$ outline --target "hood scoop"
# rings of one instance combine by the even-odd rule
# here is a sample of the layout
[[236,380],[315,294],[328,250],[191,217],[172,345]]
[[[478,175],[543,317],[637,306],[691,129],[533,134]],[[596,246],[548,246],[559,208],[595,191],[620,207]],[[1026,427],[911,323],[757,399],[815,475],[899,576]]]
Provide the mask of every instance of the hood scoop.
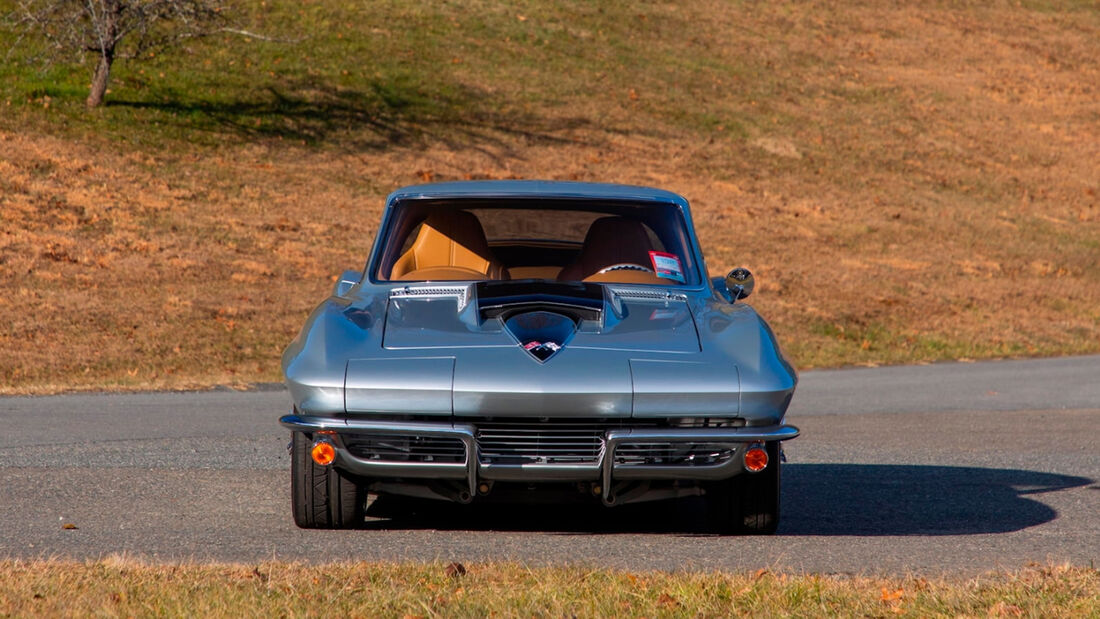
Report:
[[530,311],[513,315],[504,321],[505,329],[514,336],[525,351],[540,363],[547,360],[563,348],[576,332],[576,324],[572,318],[561,314],[545,311]]
[[482,320],[500,317],[504,319],[522,312],[548,311],[571,318],[575,323],[584,320],[602,321],[604,305],[604,289],[600,284],[569,282],[556,282],[541,280],[480,281],[474,285],[479,315]]

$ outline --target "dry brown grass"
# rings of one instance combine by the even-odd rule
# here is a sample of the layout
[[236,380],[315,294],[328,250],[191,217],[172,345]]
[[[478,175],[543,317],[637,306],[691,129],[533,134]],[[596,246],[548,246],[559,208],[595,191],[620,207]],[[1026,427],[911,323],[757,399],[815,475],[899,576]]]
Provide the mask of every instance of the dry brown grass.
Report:
[[[0,393],[35,393],[79,389],[179,388],[278,380],[278,355],[312,307],[326,294],[335,273],[363,265],[386,192],[399,186],[430,180],[507,177],[573,179],[658,185],[689,197],[712,274],[743,264],[758,274],[758,293],[750,301],[769,319],[798,367],[1100,352],[1100,52],[1100,11],[1064,5],[1042,10],[1001,3],[975,5],[778,3],[738,9],[704,0],[675,9],[698,30],[682,40],[682,57],[771,67],[766,78],[711,73],[710,83],[656,83],[639,76],[639,88],[529,109],[545,129],[535,136],[492,127],[463,139],[431,138],[365,150],[340,142],[306,147],[275,139],[228,137],[217,146],[172,142],[165,151],[81,132],[25,110],[0,119],[0,327]],[[662,122],[650,106],[664,86],[722,112],[712,124]],[[523,84],[498,82],[458,64],[460,78],[519,101]],[[757,121],[737,126],[736,108]]]
[[1067,567],[1033,567],[1015,572],[995,573],[971,579],[906,577],[879,578],[869,577],[775,574],[762,569],[754,573],[697,572],[693,573],[630,572],[579,567],[531,568],[514,564],[385,564],[363,563],[310,566],[283,563],[150,565],[114,556],[98,562],[34,561],[0,561],[0,614],[15,616],[368,616],[372,617],[495,616],[560,617],[564,616],[699,617],[760,616],[971,617],[1085,617],[1100,614],[1100,575],[1093,569]]

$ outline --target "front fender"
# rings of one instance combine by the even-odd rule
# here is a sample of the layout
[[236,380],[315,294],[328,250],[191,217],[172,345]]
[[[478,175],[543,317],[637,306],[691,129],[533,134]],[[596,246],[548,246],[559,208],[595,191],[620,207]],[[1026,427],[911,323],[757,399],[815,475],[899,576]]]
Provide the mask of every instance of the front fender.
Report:
[[797,372],[785,357],[771,328],[751,307],[743,303],[732,304],[720,302],[706,302],[697,314],[697,326],[704,351],[718,354],[725,357],[737,367],[740,383],[740,413],[750,424],[765,423],[777,423],[782,420],[789,405],[798,381]]

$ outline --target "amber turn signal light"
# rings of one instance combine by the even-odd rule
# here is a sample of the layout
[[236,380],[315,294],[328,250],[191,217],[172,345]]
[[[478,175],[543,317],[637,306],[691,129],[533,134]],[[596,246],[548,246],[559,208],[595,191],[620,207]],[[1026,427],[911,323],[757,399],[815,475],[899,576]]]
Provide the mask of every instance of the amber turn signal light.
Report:
[[764,447],[758,445],[754,445],[747,450],[744,457],[744,465],[746,469],[751,472],[760,472],[766,468],[769,460],[767,452]]
[[326,466],[332,463],[335,458],[335,448],[330,442],[321,440],[314,443],[311,450],[311,455],[314,461],[319,465]]

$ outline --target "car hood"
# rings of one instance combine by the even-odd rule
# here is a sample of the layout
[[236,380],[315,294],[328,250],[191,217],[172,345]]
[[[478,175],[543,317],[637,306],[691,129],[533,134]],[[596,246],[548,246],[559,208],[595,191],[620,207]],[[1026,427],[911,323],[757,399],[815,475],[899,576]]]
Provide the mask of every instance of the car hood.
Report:
[[[453,298],[425,298],[395,297],[389,299],[385,319],[383,347],[392,350],[413,350],[514,348],[528,343],[521,332],[508,323],[510,316],[539,312],[558,315],[575,313],[566,305],[554,301],[528,302],[521,307],[491,315],[474,300],[464,307]],[[691,353],[700,351],[698,335],[686,299],[673,296],[624,296],[611,291],[609,298],[600,300],[600,307],[587,320],[583,316],[576,320],[566,341],[559,342],[562,348],[670,353]]]
[[[571,292],[540,285],[532,296],[524,285],[504,289],[469,285],[406,286],[365,289],[344,297],[335,296],[318,306],[283,355],[283,370],[296,410],[307,415],[375,415],[473,417],[480,416],[601,417],[738,416],[750,424],[776,423],[788,406],[798,377],[781,354],[770,329],[750,306],[673,289],[586,287]],[[559,349],[534,355],[522,345],[532,341],[562,343]],[[562,320],[540,315],[541,310],[578,318],[564,329]]]
[[[384,321],[383,349],[391,352],[383,358],[350,360],[347,367],[345,399],[347,411],[492,416],[555,416],[596,415],[602,417],[666,415],[668,400],[691,405],[700,413],[728,415],[737,413],[737,368],[699,360],[700,341],[686,298],[666,292],[589,289],[588,300],[559,295],[466,298],[440,295],[394,295],[389,298]],[[529,351],[530,343],[554,340],[555,349],[544,358]]]

